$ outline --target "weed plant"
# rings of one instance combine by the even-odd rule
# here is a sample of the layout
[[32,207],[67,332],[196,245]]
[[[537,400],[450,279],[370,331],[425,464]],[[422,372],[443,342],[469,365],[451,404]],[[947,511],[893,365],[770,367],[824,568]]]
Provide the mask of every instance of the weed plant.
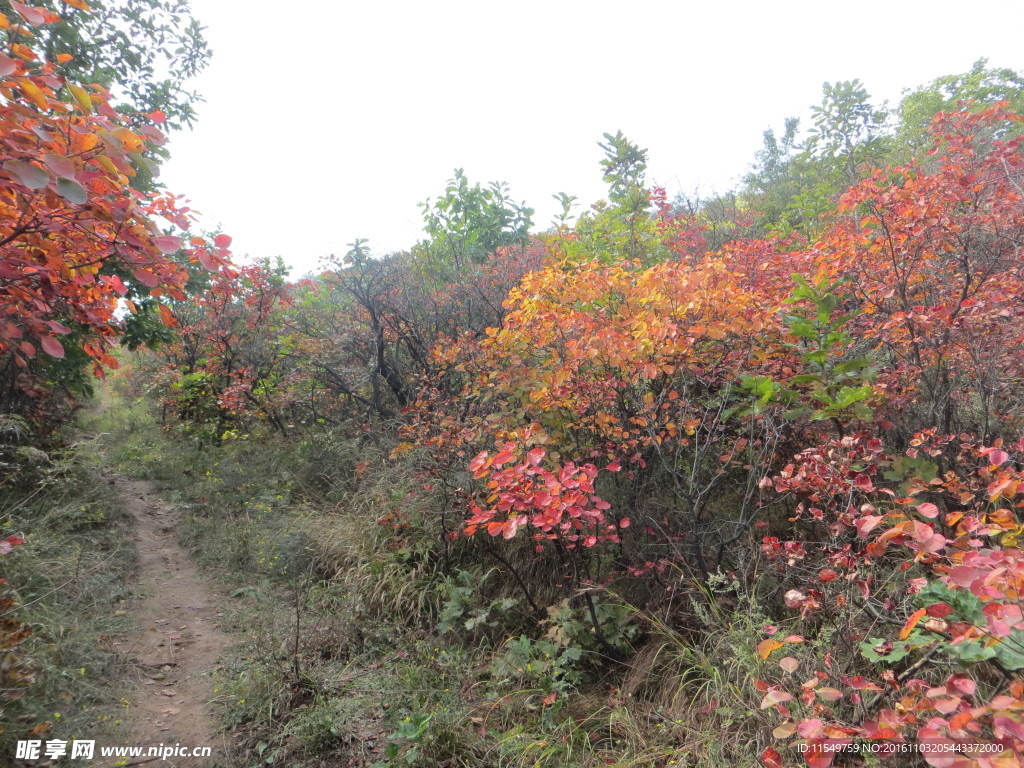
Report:
[[0,755],[14,756],[17,739],[115,739],[122,735],[121,718],[125,704],[126,659],[117,651],[116,640],[131,627],[126,614],[132,594],[128,580],[135,558],[128,521],[98,473],[98,440],[78,434],[67,441],[56,440],[42,456],[34,455],[26,471],[9,473],[0,487],[0,533],[20,535],[26,542],[0,558],[0,589],[6,594],[3,621],[18,623],[31,631],[18,645],[4,649],[4,671],[21,670],[22,683],[0,692]]

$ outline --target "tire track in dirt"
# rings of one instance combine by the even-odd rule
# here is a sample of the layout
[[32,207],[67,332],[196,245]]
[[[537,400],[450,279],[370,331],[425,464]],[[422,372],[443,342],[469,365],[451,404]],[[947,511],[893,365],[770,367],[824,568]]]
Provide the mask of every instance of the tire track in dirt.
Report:
[[[227,740],[216,733],[216,718],[209,703],[214,696],[212,674],[233,641],[219,629],[222,616],[213,590],[178,542],[176,528],[182,512],[161,500],[149,483],[112,474],[105,477],[119,501],[135,522],[134,541],[138,555],[135,589],[139,597],[132,610],[139,629],[119,642],[118,651],[131,662],[133,685],[125,718],[125,745],[148,747],[153,746],[212,747],[211,757],[128,758],[119,765],[158,765],[170,768],[209,768],[222,764]],[[106,758],[96,764],[115,766],[115,760],[105,763]]]

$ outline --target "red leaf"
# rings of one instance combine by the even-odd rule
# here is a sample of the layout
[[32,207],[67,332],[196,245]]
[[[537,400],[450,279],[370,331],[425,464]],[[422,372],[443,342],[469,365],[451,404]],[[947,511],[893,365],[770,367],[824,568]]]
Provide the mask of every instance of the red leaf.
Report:
[[927,607],[928,616],[939,619],[943,619],[950,614],[953,610],[951,606],[944,602],[940,602]]
[[947,715],[957,710],[957,709],[961,703],[961,699],[957,697],[939,699],[933,703],[934,708],[942,714]]
[[46,154],[43,158],[43,162],[51,172],[60,177],[74,181],[78,172],[73,163],[66,158],[59,155],[51,154]]
[[46,321],[46,325],[50,327],[50,329],[55,333],[64,335],[69,334],[73,331],[71,329],[56,321]]
[[64,348],[56,338],[52,336],[40,337],[41,346],[44,351],[52,357],[60,359],[65,357],[65,353]]
[[996,450],[988,453],[988,458],[991,465],[1000,465],[1004,463],[1009,459],[1009,454],[1001,450]]
[[110,283],[119,296],[125,296],[128,290],[119,276],[113,275],[110,279]]
[[146,286],[151,288],[156,287],[159,283],[159,281],[155,275],[147,270],[141,269],[132,271],[134,276],[141,283]]
[[507,450],[504,450],[493,457],[491,464],[492,466],[499,467],[512,461],[515,457],[513,453]]
[[874,490],[874,487],[871,478],[864,474],[858,474],[855,478],[854,483],[854,487],[863,492],[870,492]]
[[844,677],[842,682],[857,690],[864,690],[879,691],[883,690],[880,686],[860,676],[854,676],[852,677]]
[[800,722],[798,726],[797,731],[802,738],[809,739],[820,738],[824,733],[824,724],[822,720],[818,718],[810,718]]
[[866,538],[869,532],[881,522],[884,518],[881,516],[866,515],[857,520],[856,525],[858,532],[859,538]]
[[164,254],[172,254],[181,248],[181,238],[170,235],[165,235],[152,238],[155,246]]
[[44,13],[37,9],[28,6],[14,0],[10,0],[10,6],[30,25],[36,26],[46,23],[46,17]]
[[0,76],[6,77],[12,74],[16,69],[17,64],[16,60],[9,57],[1,53],[0,54]]
[[949,579],[957,585],[964,588],[968,588],[977,580],[986,574],[985,570],[969,566],[962,565],[952,568],[949,572]]
[[947,691],[951,686],[962,694],[969,696],[974,694],[977,688],[976,682],[972,679],[963,675],[954,675],[947,683]]
[[230,247],[232,241],[231,237],[225,234],[218,234],[214,239],[214,243],[217,248],[226,248]]
[[198,259],[204,268],[211,272],[215,272],[219,269],[217,263],[213,260],[208,252],[204,250],[200,250],[197,254]]

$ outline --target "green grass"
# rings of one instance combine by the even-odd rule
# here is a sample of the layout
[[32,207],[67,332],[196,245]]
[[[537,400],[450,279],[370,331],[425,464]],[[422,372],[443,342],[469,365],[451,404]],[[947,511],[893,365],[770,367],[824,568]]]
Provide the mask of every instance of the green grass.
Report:
[[32,733],[37,738],[72,738],[113,739],[119,735],[123,707],[125,662],[113,642],[131,627],[126,609],[132,592],[126,578],[135,560],[127,517],[112,501],[106,485],[97,477],[97,442],[81,437],[69,446],[50,450],[31,486],[0,487],[0,532],[21,534],[27,542],[0,558],[0,576],[5,582],[2,588],[13,602],[8,618],[31,628],[28,638],[5,654],[4,666],[22,664],[32,679],[27,686],[4,691],[0,703],[0,755],[14,755],[14,742]]

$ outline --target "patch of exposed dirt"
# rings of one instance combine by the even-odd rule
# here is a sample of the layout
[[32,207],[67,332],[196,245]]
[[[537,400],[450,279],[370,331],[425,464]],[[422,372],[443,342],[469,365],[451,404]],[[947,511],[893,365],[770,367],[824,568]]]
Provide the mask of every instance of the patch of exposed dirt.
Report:
[[[119,765],[158,765],[170,768],[210,768],[222,763],[226,739],[216,733],[216,719],[209,704],[214,695],[212,674],[233,642],[219,629],[223,614],[216,603],[220,599],[178,542],[175,529],[181,512],[160,499],[149,483],[109,474],[105,479],[135,521],[135,544],[138,554],[136,570],[138,600],[132,608],[139,630],[121,640],[117,648],[133,667],[134,680],[125,717],[125,745],[147,747],[153,746],[212,747],[211,757],[122,758]],[[115,765],[115,761],[100,758],[97,750],[97,765]]]

